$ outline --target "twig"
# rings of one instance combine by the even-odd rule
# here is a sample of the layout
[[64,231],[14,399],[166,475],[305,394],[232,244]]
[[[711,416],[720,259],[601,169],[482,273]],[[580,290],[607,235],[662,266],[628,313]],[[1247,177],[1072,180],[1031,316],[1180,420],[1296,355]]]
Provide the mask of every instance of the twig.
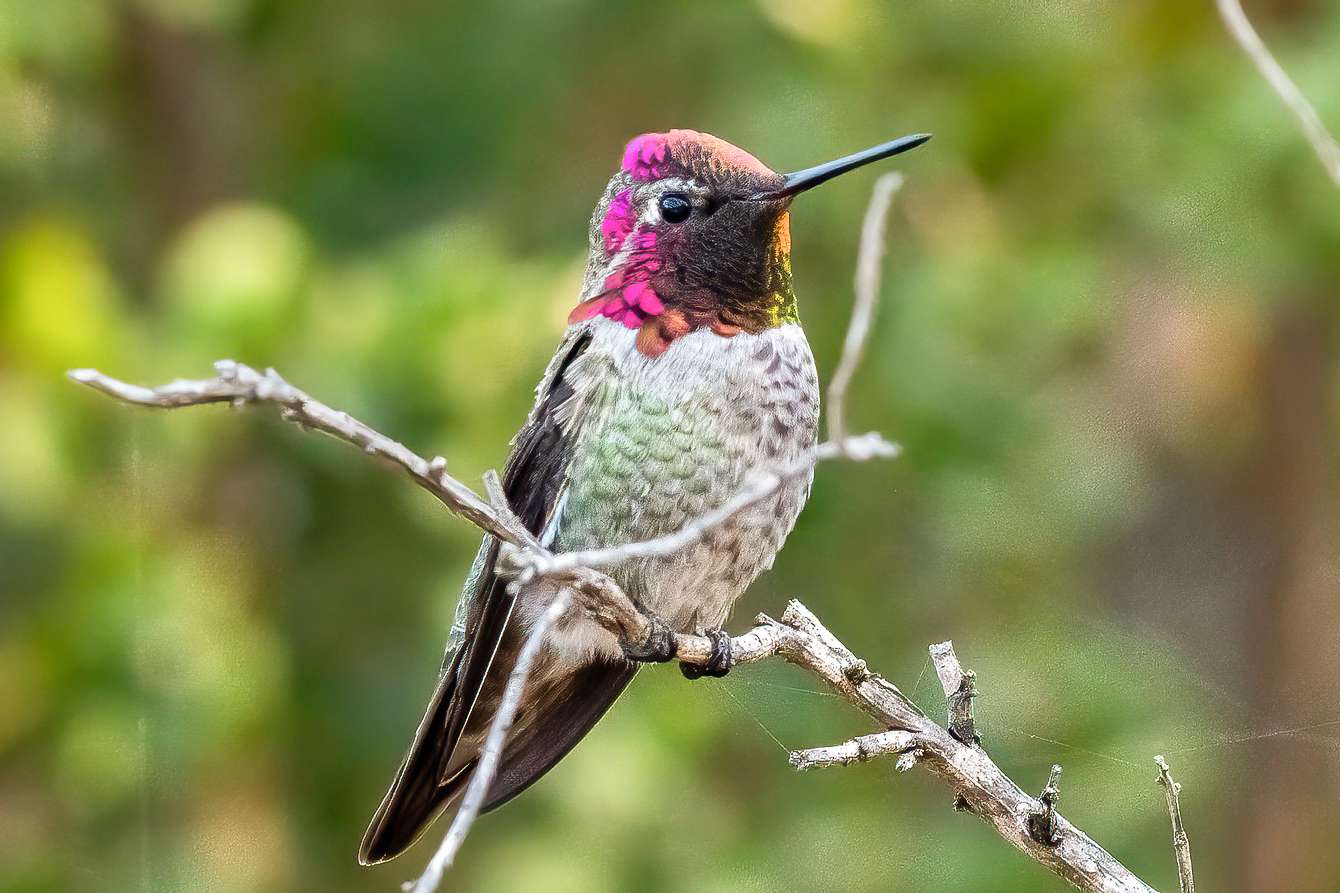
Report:
[[67,374],[71,379],[129,404],[168,409],[225,402],[237,406],[256,403],[280,406],[282,416],[302,427],[319,430],[362,449],[366,454],[385,459],[401,467],[415,483],[438,498],[448,509],[504,541],[513,541],[513,531],[500,520],[492,507],[466,486],[445,472],[445,460],[437,457],[430,461],[342,411],[335,410],[285,381],[273,368],[261,373],[251,367],[229,360],[215,362],[216,378],[197,380],[178,379],[153,389],[121,382],[92,369],[73,369]]
[[878,303],[880,284],[880,265],[884,256],[886,220],[893,199],[905,180],[899,171],[880,176],[876,182],[863,224],[855,278],[855,300],[839,363],[834,372],[828,389],[827,410],[828,419],[827,440],[839,444],[845,440],[845,403],[847,390],[863,356]]
[[1046,846],[1055,846],[1059,841],[1056,806],[1059,799],[1059,778],[1063,768],[1058,764],[1053,764],[1049,773],[1047,781],[1038,799],[1041,807],[1028,816],[1028,825],[1030,836],[1036,841]]
[[1168,764],[1161,754],[1154,758],[1159,771],[1157,782],[1164,787],[1167,804],[1173,831],[1173,845],[1178,871],[1180,893],[1194,893],[1195,888],[1189,840],[1184,827],[1180,811],[1180,795],[1181,785],[1172,778]]
[[[793,601],[778,623],[763,616],[752,630],[731,640],[734,663],[754,662],[776,654],[820,676],[832,689],[875,719],[884,729],[912,735],[902,757],[912,756],[953,788],[964,808],[990,822],[1001,837],[1085,891],[1146,891],[1150,890],[1104,850],[1057,814],[1056,846],[1044,847],[1027,835],[1027,817],[1037,810],[1037,801],[1018,788],[979,747],[965,745],[927,717],[891,683],[875,675],[804,607]],[[295,410],[300,420],[354,443],[374,445],[370,453],[386,456],[406,468],[417,483],[436,494],[448,479],[439,462],[429,463],[398,444],[297,391],[273,390],[273,378],[238,366],[240,381],[178,382],[155,391],[124,385],[92,372],[73,376],[117,397],[154,406],[180,406],[242,398],[248,402],[271,402]],[[633,643],[641,640],[627,633],[645,632],[648,620],[612,579],[597,571],[581,568],[553,581],[572,586],[574,603],[612,633]],[[470,511],[460,513],[486,530],[511,544],[511,532],[490,504],[471,493]],[[703,636],[676,635],[677,656],[681,660],[702,665],[712,653],[712,642]],[[431,890],[451,859],[452,848],[436,868],[430,864],[418,892]],[[453,849],[469,829],[470,813],[454,822]],[[523,685],[527,667],[518,663],[507,685]],[[505,741],[506,729],[493,726],[489,738]]]
[[526,544],[527,548],[538,551],[542,549],[538,540],[525,526],[512,509],[507,499],[502,482],[496,470],[490,469],[482,477],[487,497],[499,521],[512,535],[510,542]]
[[917,748],[916,737],[909,732],[898,730],[859,736],[839,745],[792,751],[789,758],[791,765],[799,771],[863,762],[876,756],[893,754],[906,755]]
[[973,712],[973,700],[978,694],[975,685],[975,672],[963,669],[954,651],[952,640],[930,646],[929,653],[947,701],[948,731],[964,744],[980,743],[980,736],[976,728]]
[[[965,744],[920,711],[894,684],[877,675],[852,669],[865,666],[804,607],[793,600],[777,625],[770,621],[763,628],[776,634],[776,652],[787,660],[817,674],[838,694],[872,717],[887,733],[866,737],[866,750],[910,755],[956,792],[956,805],[988,822],[1000,837],[1082,890],[1109,893],[1149,893],[1152,889],[1055,810],[1055,796],[1045,791],[1041,802],[1024,792],[995,764],[981,747]],[[843,745],[800,752],[791,759],[799,767],[840,764],[855,751],[860,760],[861,738]],[[1030,816],[1045,815],[1051,843],[1042,843],[1030,834]],[[1051,779],[1048,789],[1055,791],[1055,777]],[[907,768],[911,760],[901,761],[900,768]]]
[[1298,120],[1304,135],[1311,145],[1325,171],[1336,184],[1340,187],[1340,146],[1328,132],[1315,109],[1270,52],[1250,22],[1238,0],[1217,0],[1218,10],[1231,34],[1270,86]]

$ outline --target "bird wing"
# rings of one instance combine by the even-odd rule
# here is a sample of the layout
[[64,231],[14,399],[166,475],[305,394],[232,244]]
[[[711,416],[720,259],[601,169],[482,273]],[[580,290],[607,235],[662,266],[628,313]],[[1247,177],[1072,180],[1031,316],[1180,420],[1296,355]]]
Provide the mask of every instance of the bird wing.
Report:
[[[499,547],[496,539],[486,536],[466,587],[453,636],[460,645],[449,652],[435,689],[409,751],[369,827],[360,848],[360,862],[371,864],[389,859],[409,846],[463,785],[474,763],[474,756],[456,753],[505,638],[516,600],[493,570]],[[571,452],[563,410],[576,393],[565,373],[590,344],[591,335],[583,326],[570,330],[540,384],[534,409],[516,438],[503,477],[504,490],[514,512],[533,534],[541,535],[558,505]],[[597,699],[600,704],[583,707],[576,691],[567,694],[574,708],[562,723],[566,744],[554,754],[554,746],[532,746],[543,736],[525,736],[530,747],[508,748],[489,806],[495,806],[522,789],[556,762],[595,722],[631,678],[632,669],[612,666],[609,680],[583,679],[587,690],[613,689],[612,695]]]

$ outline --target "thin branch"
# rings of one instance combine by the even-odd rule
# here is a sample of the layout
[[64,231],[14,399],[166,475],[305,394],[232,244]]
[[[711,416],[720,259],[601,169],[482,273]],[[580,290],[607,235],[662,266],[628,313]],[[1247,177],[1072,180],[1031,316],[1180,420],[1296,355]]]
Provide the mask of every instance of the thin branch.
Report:
[[884,255],[886,220],[893,199],[905,180],[899,171],[881,176],[876,182],[863,224],[855,278],[855,300],[841,358],[830,382],[827,401],[828,427],[827,439],[835,444],[845,441],[845,403],[847,390],[863,356],[877,307],[880,287],[880,266]]
[[1161,754],[1154,758],[1159,771],[1157,782],[1164,787],[1167,804],[1173,831],[1173,847],[1178,870],[1179,886],[1181,893],[1194,893],[1195,888],[1189,840],[1183,825],[1180,809],[1180,797],[1181,785],[1172,778],[1168,764]]
[[109,377],[93,369],[76,369],[67,373],[71,379],[124,402],[148,407],[170,409],[215,403],[229,403],[233,405],[268,404],[280,407],[282,416],[302,427],[322,431],[363,450],[368,455],[383,458],[401,467],[415,483],[438,498],[448,509],[501,540],[513,541],[513,531],[501,521],[492,507],[466,486],[445,472],[445,460],[437,457],[430,461],[342,411],[335,410],[285,381],[273,368],[261,373],[246,365],[229,360],[215,362],[217,377],[200,380],[178,379],[157,388],[138,387]]
[[496,470],[489,469],[482,477],[487,497],[500,523],[508,529],[512,536],[509,542],[526,544],[527,548],[538,551],[542,549],[538,539],[526,527],[510,506],[501,480]]
[[1324,169],[1336,185],[1340,187],[1340,146],[1326,129],[1315,109],[1270,52],[1252,25],[1238,0],[1217,0],[1218,10],[1229,31],[1269,85],[1298,120],[1303,133],[1311,145]]
[[508,679],[500,704],[490,727],[476,765],[460,806],[442,842],[417,881],[403,886],[411,893],[433,893],[438,887],[446,870],[450,868],[481,808],[495,777],[512,723],[518,711],[531,668],[543,645],[543,641],[549,630],[568,608],[569,592],[561,588],[546,609],[530,630]]
[[[1146,891],[1150,890],[1104,850],[1058,814],[1056,818],[1056,845],[1044,846],[1027,835],[1028,818],[1043,806],[1013,783],[979,747],[965,745],[925,715],[895,686],[873,673],[802,605],[792,602],[779,623],[762,616],[752,630],[731,640],[734,663],[747,663],[777,655],[818,675],[837,693],[872,717],[883,729],[909,735],[874,740],[911,745],[897,748],[903,769],[917,762],[950,785],[962,807],[989,822],[1002,838],[1085,891]],[[128,402],[167,407],[234,401],[277,404],[289,418],[326,432],[399,464],[419,484],[467,519],[513,546],[508,552],[530,553],[530,545],[514,543],[510,525],[501,520],[495,507],[447,475],[440,460],[429,462],[393,441],[289,386],[272,371],[262,375],[244,366],[223,367],[219,378],[201,382],[178,382],[152,390],[125,385],[93,372],[72,373],[72,377]],[[646,631],[648,620],[614,581],[600,571],[578,567],[547,582],[571,588],[574,604],[624,641],[638,642],[627,634]],[[433,890],[469,828],[472,814],[463,805],[464,819],[459,812],[444,856],[432,863],[419,883],[418,892]],[[702,665],[713,652],[710,639],[681,633],[675,637],[679,660]],[[529,668],[519,662],[507,685],[523,686]],[[490,728],[490,740],[506,741],[505,723]],[[556,617],[563,607],[550,605]]]
[[1059,841],[1056,806],[1059,799],[1059,778],[1063,768],[1058,764],[1053,764],[1049,772],[1048,779],[1039,797],[1040,809],[1029,815],[1028,820],[1029,835],[1036,841],[1046,846],[1055,846]]
[[[791,601],[778,624],[768,620],[766,629],[776,632],[776,653],[822,678],[836,693],[872,717],[886,732],[832,747],[798,752],[790,759],[799,768],[843,764],[847,756],[859,761],[862,745],[872,756],[877,752],[901,755],[899,768],[907,769],[914,760],[954,790],[956,805],[989,823],[1001,838],[1082,890],[1109,893],[1148,893],[1153,890],[1056,810],[1054,797],[1044,791],[1044,799],[1036,799],[1024,792],[997,766],[980,746],[965,744],[920,711],[892,682],[872,673],[801,604]],[[1029,833],[1031,816],[1045,815],[1051,843],[1040,842]]]
[[859,736],[839,745],[801,750],[792,752],[789,758],[791,765],[799,771],[863,762],[877,756],[886,755],[905,755],[917,749],[917,740],[912,733],[899,730]]
[[947,727],[952,735],[965,744],[980,743],[980,736],[976,729],[973,711],[973,700],[978,694],[975,685],[975,672],[963,669],[954,651],[952,640],[930,646],[929,653],[947,701],[948,722]]

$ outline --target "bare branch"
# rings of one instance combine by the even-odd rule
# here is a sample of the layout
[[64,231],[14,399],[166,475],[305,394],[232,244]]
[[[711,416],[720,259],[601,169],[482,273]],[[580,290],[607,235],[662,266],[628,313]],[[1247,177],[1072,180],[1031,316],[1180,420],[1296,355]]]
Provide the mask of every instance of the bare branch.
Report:
[[1154,758],[1159,771],[1157,782],[1164,787],[1167,804],[1173,831],[1173,845],[1178,871],[1180,893],[1194,893],[1195,888],[1189,840],[1184,827],[1180,811],[1180,795],[1181,785],[1172,778],[1168,764],[1161,754]]
[[905,180],[899,171],[881,176],[876,182],[863,224],[855,278],[855,301],[840,360],[829,386],[827,403],[828,425],[828,441],[839,444],[845,440],[845,408],[846,392],[863,356],[878,302],[880,286],[880,266],[884,255],[886,220],[893,199]]
[[[787,660],[810,671],[826,681],[835,692],[872,717],[890,736],[868,736],[866,746],[872,751],[904,754],[900,768],[907,768],[910,756],[954,790],[958,807],[982,818],[1006,841],[1082,890],[1109,893],[1149,893],[1152,889],[1055,810],[1055,798],[1049,805],[1025,793],[995,764],[981,747],[965,744],[922,713],[893,683],[872,673],[803,606],[794,601],[789,604],[778,628],[777,652]],[[801,765],[811,757],[833,766],[852,753],[851,744],[800,752]],[[1048,815],[1052,844],[1041,843],[1029,833],[1030,816]]]
[[[866,746],[898,751],[904,768],[918,761],[950,786],[962,807],[989,822],[1005,840],[1085,891],[1148,891],[1147,887],[1095,843],[1057,813],[1055,846],[1044,846],[1028,836],[1028,816],[1040,811],[1039,802],[1019,789],[979,747],[967,746],[926,716],[890,682],[874,674],[803,606],[793,601],[778,623],[763,616],[752,630],[731,640],[735,663],[748,663],[776,654],[816,674],[834,690],[896,735],[868,740]],[[534,556],[534,546],[516,542],[511,526],[500,517],[498,509],[446,474],[442,460],[427,460],[348,416],[319,403],[269,371],[263,375],[240,364],[222,364],[219,378],[202,381],[180,381],[152,390],[123,384],[91,371],[71,373],[73,378],[128,402],[165,408],[215,402],[271,403],[282,407],[287,418],[326,432],[398,464],[418,483],[463,517],[516,548],[508,551]],[[649,621],[610,577],[590,568],[575,567],[552,575],[570,595],[554,602],[545,616],[559,616],[569,597],[601,625],[623,639],[645,633]],[[459,847],[470,820],[459,820],[415,889],[420,893],[433,890]],[[676,635],[679,660],[703,665],[712,653],[712,642],[703,636]],[[508,681],[508,691],[522,691],[530,665],[519,661]],[[893,446],[872,437],[856,455],[887,455]],[[510,717],[499,711],[504,721],[491,727],[489,737],[497,750],[505,739]],[[829,443],[815,451],[818,459],[850,454]],[[644,543],[645,555],[675,545],[673,541]],[[745,491],[748,499],[761,500],[757,489]],[[700,524],[723,523],[722,513]],[[477,809],[479,795],[461,807]],[[536,643],[533,628],[526,645]],[[732,512],[745,510],[733,502]]]
[[1217,0],[1218,10],[1229,31],[1269,85],[1298,120],[1303,134],[1311,145],[1324,169],[1336,185],[1340,187],[1340,146],[1328,132],[1315,109],[1272,55],[1250,22],[1238,0]]
[[1059,799],[1059,778],[1063,768],[1058,764],[1052,764],[1047,781],[1039,797],[1040,809],[1028,816],[1028,825],[1030,836],[1038,842],[1046,846],[1053,846],[1059,843],[1059,838],[1055,806]]
[[516,515],[508,502],[502,482],[496,470],[490,469],[482,477],[489,502],[499,520],[512,534],[510,541],[525,544],[529,549],[541,550],[539,541]]
[[917,740],[912,733],[899,730],[860,736],[838,745],[794,751],[790,755],[791,765],[799,771],[862,762],[881,755],[904,755],[917,748]]
[[980,743],[980,736],[976,730],[972,702],[978,693],[975,686],[975,672],[962,668],[954,651],[952,640],[930,646],[929,652],[948,704],[948,731],[964,744]]
[[215,362],[216,378],[197,380],[178,379],[168,384],[152,389],[124,383],[92,369],[76,369],[67,373],[71,379],[127,403],[165,409],[225,402],[237,406],[256,403],[278,405],[284,418],[306,428],[319,430],[362,449],[368,455],[383,458],[401,467],[415,483],[438,498],[449,510],[505,541],[513,541],[513,532],[500,520],[492,507],[466,486],[445,472],[445,461],[437,456],[431,461],[341,411],[335,410],[286,382],[273,368],[261,373],[251,367],[229,360]]

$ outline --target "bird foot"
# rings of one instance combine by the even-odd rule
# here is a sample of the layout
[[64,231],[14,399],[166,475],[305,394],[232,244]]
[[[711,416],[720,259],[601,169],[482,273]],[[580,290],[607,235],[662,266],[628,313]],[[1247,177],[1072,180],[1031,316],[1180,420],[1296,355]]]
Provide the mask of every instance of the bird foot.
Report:
[[680,663],[680,670],[685,677],[691,680],[706,676],[717,678],[726,676],[730,670],[733,662],[731,635],[722,628],[705,631],[705,635],[712,640],[712,652],[707,662],[702,665]]
[[628,659],[637,662],[667,662],[676,656],[676,648],[675,633],[663,620],[653,613],[645,612],[649,620],[649,628],[646,641],[641,645],[622,644],[622,650]]

